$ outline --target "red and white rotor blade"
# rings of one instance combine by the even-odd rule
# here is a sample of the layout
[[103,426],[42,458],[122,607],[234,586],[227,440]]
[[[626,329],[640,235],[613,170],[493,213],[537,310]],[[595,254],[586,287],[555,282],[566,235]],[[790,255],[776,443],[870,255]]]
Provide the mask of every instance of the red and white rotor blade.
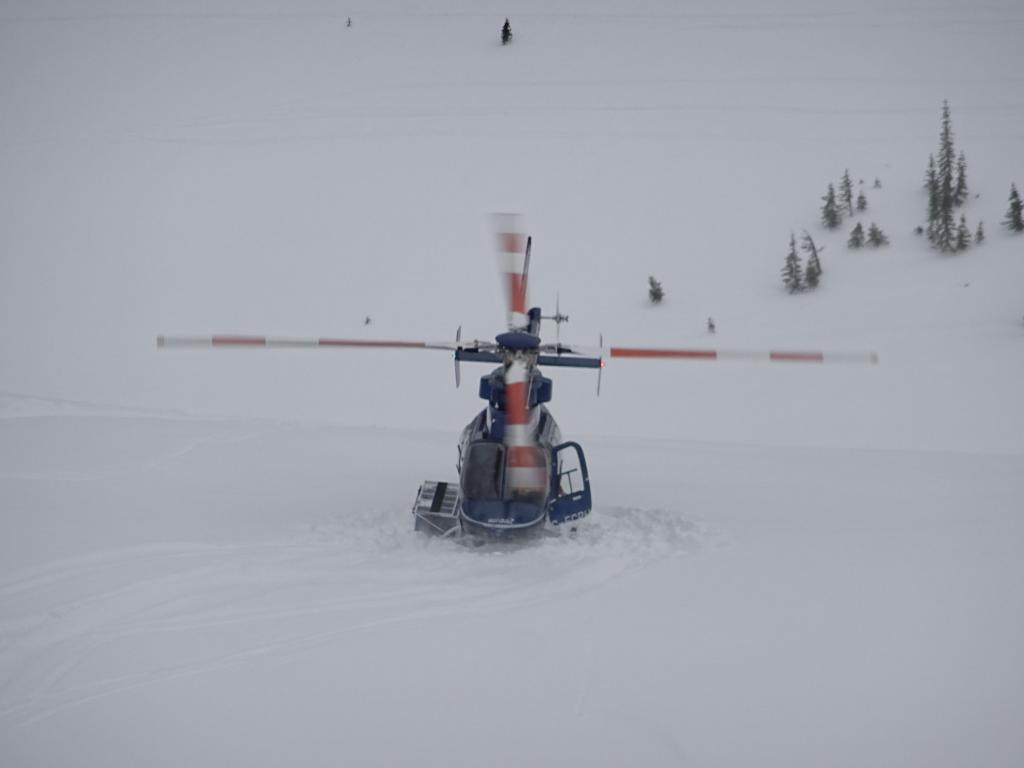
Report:
[[878,355],[874,352],[834,352],[803,350],[724,350],[691,348],[650,348],[613,346],[600,349],[602,356],[614,358],[683,359],[762,362],[813,363],[835,363],[878,364]]
[[442,342],[324,338],[303,338],[249,335],[211,335],[191,336],[187,335],[171,336],[157,336],[157,346],[171,348],[241,347],[248,348],[309,348],[320,347],[343,348],[408,348],[454,350],[459,348],[458,343]]
[[518,214],[493,214],[492,218],[496,240],[496,245],[506,301],[507,311],[507,323],[510,330],[522,329],[528,327],[527,306],[528,249],[527,245],[528,239],[524,232],[522,217]]
[[546,464],[542,449],[535,443],[528,400],[529,394],[530,370],[523,358],[517,355],[505,366],[505,417],[504,442],[506,449],[505,481],[507,490],[511,495],[543,493],[547,480]]

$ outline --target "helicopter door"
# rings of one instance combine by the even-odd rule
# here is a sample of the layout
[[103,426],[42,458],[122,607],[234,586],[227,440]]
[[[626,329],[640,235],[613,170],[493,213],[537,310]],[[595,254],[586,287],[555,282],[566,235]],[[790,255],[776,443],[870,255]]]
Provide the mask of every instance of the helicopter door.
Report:
[[579,519],[589,514],[592,504],[587,465],[581,446],[574,442],[566,442],[554,447],[552,451],[552,465],[555,471],[552,472],[551,502],[549,508],[549,517],[552,523],[557,525],[567,521]]

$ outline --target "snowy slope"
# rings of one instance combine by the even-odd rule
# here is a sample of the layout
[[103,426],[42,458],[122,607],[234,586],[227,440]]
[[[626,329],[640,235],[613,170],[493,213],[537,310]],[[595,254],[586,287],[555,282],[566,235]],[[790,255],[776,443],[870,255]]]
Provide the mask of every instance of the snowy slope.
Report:
[[[1024,241],[999,230],[1011,180],[1024,185],[1024,9],[1000,2],[909,6],[731,0],[725,3],[407,3],[122,3],[7,2],[0,9],[0,704],[0,763],[15,765],[537,764],[1015,766],[1024,758],[1024,624],[1020,617],[1024,492],[1024,323]],[[627,344],[877,350],[878,367],[609,362],[598,399],[590,373],[558,372],[553,409],[566,435],[585,443],[598,506],[577,538],[554,536],[524,547],[468,547],[414,537],[407,511],[420,480],[452,477],[457,433],[478,407],[472,365],[456,391],[445,354],[323,351],[157,352],[157,333],[230,332],[441,339],[493,335],[503,318],[485,214],[495,210],[524,211],[535,239],[531,297],[550,311],[557,291],[570,320],[561,338]],[[925,216],[921,181],[946,97],[970,172],[969,221],[985,220],[989,242],[955,258],[935,255],[911,231]],[[866,182],[870,220],[889,232],[890,248],[854,253],[818,223],[819,195],[847,169]],[[786,296],[778,278],[790,232],[808,228],[825,247],[823,285],[814,293]],[[658,309],[645,303],[646,276],[657,275],[669,295]],[[516,32],[512,47],[497,45],[504,15]]]

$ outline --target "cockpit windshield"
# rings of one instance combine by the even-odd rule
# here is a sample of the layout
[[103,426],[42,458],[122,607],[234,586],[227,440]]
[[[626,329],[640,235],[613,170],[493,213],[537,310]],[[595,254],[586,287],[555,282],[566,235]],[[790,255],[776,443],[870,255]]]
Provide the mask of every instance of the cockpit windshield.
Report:
[[500,499],[504,466],[504,445],[494,442],[482,441],[470,444],[464,463],[462,475],[465,497],[471,499]]

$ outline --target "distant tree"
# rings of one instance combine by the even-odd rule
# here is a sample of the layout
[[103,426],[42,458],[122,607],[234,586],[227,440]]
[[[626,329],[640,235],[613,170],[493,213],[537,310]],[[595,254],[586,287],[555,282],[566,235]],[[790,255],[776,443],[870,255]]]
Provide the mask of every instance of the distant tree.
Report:
[[503,26],[501,32],[501,39],[502,45],[506,45],[511,42],[512,36],[512,32],[509,20],[510,19],[506,18]]
[[854,249],[858,249],[864,246],[865,241],[865,237],[862,225],[859,221],[851,232],[848,242],[848,247]]
[[975,243],[980,244],[984,242],[985,238],[983,223],[980,219],[975,233]]
[[840,201],[841,207],[846,209],[847,215],[853,216],[854,208],[853,188],[848,169],[846,169],[841,179],[840,186]]
[[965,216],[962,213],[957,230],[955,245],[957,251],[967,250],[970,246],[972,241],[971,233],[966,222]]
[[955,203],[954,173],[955,169],[955,154],[949,102],[943,101],[939,151],[936,163],[936,176],[938,208],[931,239],[933,246],[941,252],[952,252],[956,250],[956,227],[953,214]]
[[664,296],[664,292],[661,283],[652,276],[649,276],[649,298],[652,303],[657,304],[663,300]]
[[928,194],[928,224],[927,229],[929,241],[934,244],[941,209],[938,178],[935,162],[934,155],[929,155],[929,162],[924,183]]
[[873,247],[880,247],[888,244],[889,240],[882,230],[873,222],[871,222],[867,235],[867,244]]
[[352,25],[352,21],[351,17],[348,17],[347,20],[346,25],[347,27],[351,27]]
[[829,229],[834,229],[838,227],[842,220],[842,216],[838,207],[833,185],[830,182],[826,195],[822,197],[824,204],[821,209],[822,220],[825,226]]
[[968,188],[966,174],[966,161],[964,153],[961,151],[958,157],[956,167],[956,179],[954,184],[953,195],[954,205],[959,206],[963,204],[968,198]]
[[875,177],[873,184],[873,188],[876,189],[880,189],[882,188],[882,184],[879,178]]
[[804,280],[806,285],[811,288],[817,287],[821,275],[823,271],[821,265],[819,257],[824,248],[816,245],[809,233],[804,231],[801,240],[801,249],[808,254],[807,264],[804,275]]
[[813,290],[818,287],[820,279],[820,271],[817,265],[817,262],[809,260],[804,273],[804,280],[806,288]]
[[1024,231],[1024,204],[1022,204],[1021,198],[1014,184],[1011,184],[1011,190],[1009,198],[1009,206],[1004,223],[1012,232],[1020,232]]
[[803,270],[796,248],[795,236],[791,233],[790,248],[785,260],[785,264],[782,270],[783,281],[785,286],[791,294],[803,290],[804,285]]
[[857,198],[856,203],[856,208],[858,212],[862,212],[866,210],[868,206],[867,199],[863,191],[860,191]]

